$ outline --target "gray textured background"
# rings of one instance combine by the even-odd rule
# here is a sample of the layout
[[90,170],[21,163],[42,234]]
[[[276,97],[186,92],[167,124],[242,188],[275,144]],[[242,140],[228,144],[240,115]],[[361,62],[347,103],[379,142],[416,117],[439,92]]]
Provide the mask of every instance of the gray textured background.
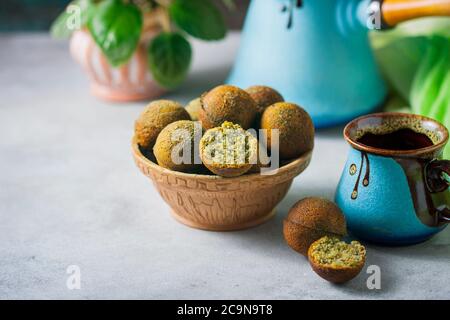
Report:
[[[378,264],[382,271],[382,290],[372,291],[366,289],[366,272],[344,286],[331,285],[314,275],[305,259],[291,250],[282,238],[282,220],[291,205],[304,196],[323,196],[331,199],[345,161],[348,147],[341,137],[341,127],[317,132],[316,145],[311,166],[296,179],[288,195],[277,208],[278,214],[274,219],[259,227],[239,232],[217,233],[194,230],[179,224],[170,217],[167,207],[149,181],[135,168],[130,151],[133,122],[146,103],[114,104],[99,101],[89,95],[87,80],[79,67],[70,59],[66,42],[54,42],[45,35],[20,35],[0,36],[0,218],[0,298],[61,298],[65,299],[132,298],[180,298],[229,299],[244,298],[331,299],[450,298],[450,228],[426,243],[408,247],[381,247],[369,245],[367,265]],[[195,43],[195,60],[189,78],[180,89],[165,97],[185,103],[205,90],[225,80],[238,45],[238,34],[231,34],[225,41],[216,43]],[[66,285],[66,267],[74,264],[81,267],[81,290],[67,290]]]

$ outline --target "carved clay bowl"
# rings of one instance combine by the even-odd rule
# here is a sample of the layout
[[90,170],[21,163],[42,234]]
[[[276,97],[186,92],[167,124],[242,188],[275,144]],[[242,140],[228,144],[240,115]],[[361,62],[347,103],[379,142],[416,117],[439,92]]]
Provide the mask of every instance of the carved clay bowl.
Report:
[[248,174],[233,178],[224,178],[213,175],[192,174],[172,171],[160,166],[150,159],[153,155],[144,156],[135,141],[132,142],[132,150],[135,162],[142,173],[151,179],[154,185],[166,203],[170,206],[172,214],[176,220],[190,227],[213,231],[229,231],[249,228],[263,223],[274,216],[276,206],[288,192],[294,178],[306,169],[310,162],[312,151],[306,153],[300,157],[280,167],[277,173],[272,175],[262,175],[258,173]]

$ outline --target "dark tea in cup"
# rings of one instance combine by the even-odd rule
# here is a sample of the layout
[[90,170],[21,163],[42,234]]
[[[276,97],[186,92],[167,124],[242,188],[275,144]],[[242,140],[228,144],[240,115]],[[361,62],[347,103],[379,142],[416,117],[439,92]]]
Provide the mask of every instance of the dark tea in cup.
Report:
[[357,141],[367,146],[376,148],[380,149],[393,150],[413,150],[428,147],[433,145],[432,141],[427,135],[420,133],[408,128],[404,128],[388,133],[379,134],[369,133],[371,132],[366,133],[360,138]]

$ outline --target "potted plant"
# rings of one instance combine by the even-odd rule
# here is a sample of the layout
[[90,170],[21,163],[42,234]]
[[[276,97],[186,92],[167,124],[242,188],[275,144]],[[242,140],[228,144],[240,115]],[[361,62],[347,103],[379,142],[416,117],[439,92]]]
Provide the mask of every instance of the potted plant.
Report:
[[[75,0],[69,4],[64,12],[56,19],[51,28],[52,35],[57,38],[71,38],[70,47],[72,55],[84,68],[90,77],[92,94],[102,98],[117,101],[128,101],[154,98],[179,85],[185,78],[190,66],[192,51],[187,35],[204,40],[218,40],[225,37],[226,27],[221,13],[211,0]],[[233,3],[224,0],[229,6]]]

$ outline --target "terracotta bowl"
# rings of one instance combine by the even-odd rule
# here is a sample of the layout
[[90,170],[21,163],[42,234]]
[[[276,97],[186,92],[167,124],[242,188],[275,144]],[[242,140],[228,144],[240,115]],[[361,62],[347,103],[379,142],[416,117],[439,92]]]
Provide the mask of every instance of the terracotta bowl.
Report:
[[279,168],[278,172],[273,175],[249,174],[233,178],[224,178],[213,175],[190,174],[173,171],[161,167],[143,155],[137,144],[133,139],[132,148],[134,159],[140,171],[150,178],[158,191],[167,204],[171,207],[171,212],[175,219],[188,226],[200,229],[214,231],[228,231],[249,228],[260,224],[271,218],[275,213],[274,209],[287,193],[294,178],[306,169],[310,162],[312,151],[309,152]]

